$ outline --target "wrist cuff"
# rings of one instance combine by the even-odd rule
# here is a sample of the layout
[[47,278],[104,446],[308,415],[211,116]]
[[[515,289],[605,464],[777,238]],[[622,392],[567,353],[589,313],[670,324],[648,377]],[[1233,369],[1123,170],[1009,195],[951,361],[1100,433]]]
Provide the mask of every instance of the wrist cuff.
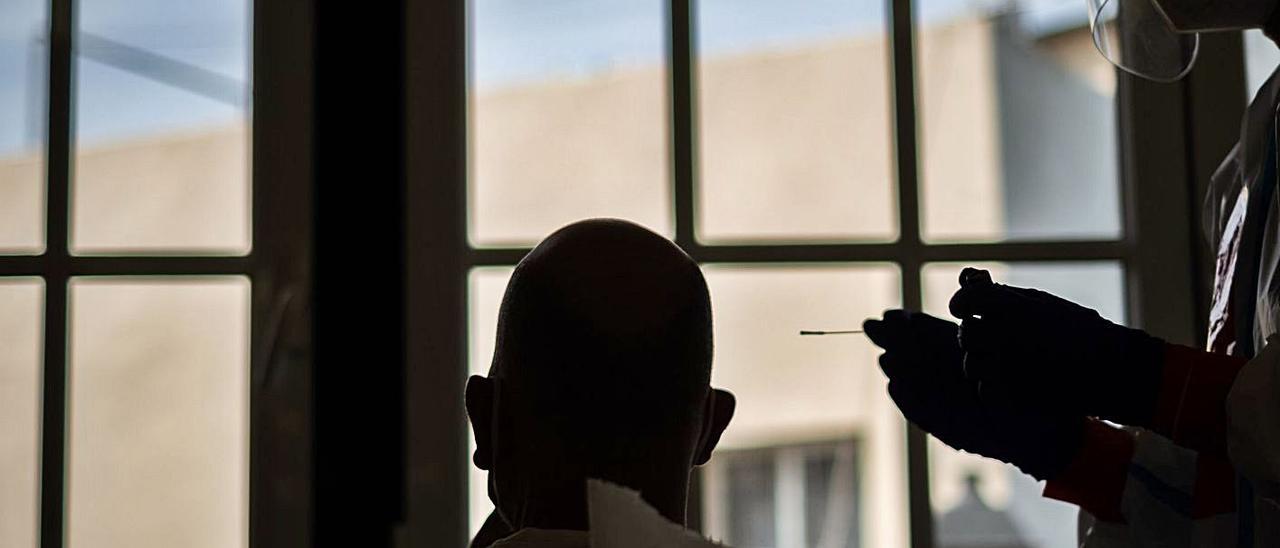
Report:
[[1124,518],[1121,512],[1121,501],[1128,474],[1128,468],[1134,454],[1134,440],[1131,434],[1123,430],[1109,426],[1101,421],[1091,419],[1086,422],[1082,446],[1066,469],[1056,477],[1047,482],[1043,493],[1046,497],[1078,505],[1100,520],[1123,523]]
[[1181,446],[1210,454],[1225,454],[1225,434],[1226,428],[1225,401],[1237,374],[1247,361],[1243,358],[1210,353],[1180,345],[1166,344],[1160,386],[1151,423],[1151,429]]

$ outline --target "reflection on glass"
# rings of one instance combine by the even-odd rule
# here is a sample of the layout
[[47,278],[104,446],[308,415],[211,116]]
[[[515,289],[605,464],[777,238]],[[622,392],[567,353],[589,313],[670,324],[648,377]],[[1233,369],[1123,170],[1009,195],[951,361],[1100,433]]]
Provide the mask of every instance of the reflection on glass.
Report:
[[[930,437],[931,500],[939,525],[937,533],[940,546],[945,546],[949,539],[988,535],[995,540],[1002,531],[987,530],[976,531],[963,525],[980,522],[975,519],[955,519],[978,512],[999,513],[1001,518],[980,521],[988,524],[1009,521],[1020,539],[1028,545],[1044,548],[1069,548],[1075,546],[1076,530],[1076,507],[1042,497],[1041,488],[1034,479],[1003,463],[950,449],[935,439]],[[1112,262],[1064,262],[1060,263],[940,263],[926,265],[923,271],[924,307],[926,312],[945,319],[954,320],[947,311],[948,302],[958,286],[958,275],[964,266],[973,266],[990,270],[996,282],[1041,289],[1099,311],[1102,316],[1121,323],[1125,317],[1124,280],[1122,266]]]
[[0,4],[0,254],[38,254],[44,250],[44,145],[46,108],[47,38],[47,2],[42,0],[7,0]]
[[[857,484],[856,500],[876,500],[876,515],[856,528],[860,546],[907,546],[903,422],[884,392],[884,381],[876,363],[878,350],[862,336],[800,337],[798,330],[858,327],[863,319],[900,305],[899,273],[893,266],[739,266],[711,265],[704,267],[712,296],[716,343],[713,384],[735,393],[739,407],[719,446],[726,451],[777,448],[855,438],[859,444],[857,475],[867,480]],[[733,523],[731,477],[716,473],[718,457],[712,457],[703,498],[706,533],[738,545],[733,531],[749,525]],[[780,539],[792,539],[803,544],[807,529],[803,502],[779,506],[792,509],[781,514],[773,529]],[[777,459],[795,458],[794,470],[776,484],[777,496],[803,501],[805,460],[781,451]],[[836,505],[830,510],[850,514]],[[833,529],[832,538],[841,538],[840,532]]]
[[0,350],[0,413],[0,486],[0,546],[19,548],[35,548],[37,541],[39,486],[39,467],[42,319],[43,283],[40,279],[20,278],[0,278]]
[[1018,0],[999,4],[922,0],[920,5],[917,68],[920,125],[922,236],[929,241],[981,241],[1055,239],[1115,239],[1121,235],[1118,148],[1114,110],[1115,69],[1094,49],[1085,9],[1078,2]]
[[73,279],[70,288],[70,329],[67,540],[70,547],[158,548],[176,546],[230,548],[247,546],[249,281],[238,277],[209,278]]
[[699,159],[701,171],[697,187],[698,237],[707,242],[850,240],[892,240],[898,235],[891,132],[884,1],[699,0],[696,4],[699,65],[697,69]]
[[250,246],[248,113],[249,109],[249,0],[219,0],[180,4],[161,0],[86,0],[78,4],[75,109],[76,142],[72,204],[71,246],[74,252],[84,254],[165,253],[246,254]]
[[628,219],[670,236],[673,232],[669,198],[667,119],[663,4],[660,0],[632,1],[571,0],[549,3],[514,0],[478,0],[472,3],[470,202],[470,240],[477,245],[531,245],[559,227],[582,218],[611,217]]

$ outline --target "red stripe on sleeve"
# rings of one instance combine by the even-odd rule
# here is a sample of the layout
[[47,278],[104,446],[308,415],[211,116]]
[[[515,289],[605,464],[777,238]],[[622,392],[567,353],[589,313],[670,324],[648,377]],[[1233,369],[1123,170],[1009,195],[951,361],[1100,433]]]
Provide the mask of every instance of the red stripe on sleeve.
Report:
[[1046,483],[1043,496],[1078,505],[1102,521],[1124,522],[1121,511],[1121,501],[1128,474],[1128,468],[1134,454],[1134,440],[1132,434],[1091,418],[1086,424],[1083,444],[1075,457],[1064,472]]
[[1179,445],[1205,453],[1220,455],[1225,454],[1226,426],[1225,402],[1235,377],[1248,360],[1243,358],[1210,353],[1181,345],[1167,344],[1162,378],[1151,428]]
[[1197,456],[1197,467],[1192,500],[1192,517],[1197,519],[1232,512],[1236,510],[1236,476],[1234,468],[1224,456],[1203,454]]

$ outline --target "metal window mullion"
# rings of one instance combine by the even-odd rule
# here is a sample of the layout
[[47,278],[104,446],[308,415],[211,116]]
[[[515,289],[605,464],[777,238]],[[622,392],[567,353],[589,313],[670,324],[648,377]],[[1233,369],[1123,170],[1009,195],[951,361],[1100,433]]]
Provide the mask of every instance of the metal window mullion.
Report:
[[19,257],[6,257],[0,260],[0,277],[13,276],[62,276],[66,277],[85,276],[153,276],[232,275],[247,274],[251,272],[254,259],[250,256],[230,257],[111,257],[56,256],[47,254],[41,256]]
[[[904,257],[899,263],[902,269],[903,306],[910,309],[920,309],[922,304],[920,272],[926,249],[921,243],[919,229],[917,133],[913,50],[914,28],[911,0],[887,0],[889,37],[891,46],[895,150],[899,214],[900,245],[904,248]],[[933,518],[929,499],[930,493],[927,463],[927,441],[924,431],[908,423],[906,444],[907,448],[909,523],[912,548],[931,548],[933,544]]]
[[50,12],[50,45],[48,81],[46,167],[46,250],[44,261],[45,290],[43,348],[40,494],[40,548],[60,548],[64,545],[67,394],[67,285],[69,273],[68,234],[72,138],[71,102],[72,80],[73,0],[52,0]]
[[671,162],[671,179],[675,218],[675,242],[683,248],[690,249],[696,245],[694,228],[695,142],[696,131],[694,118],[695,108],[694,9],[691,0],[669,0],[668,12],[669,102],[670,107],[669,127]]

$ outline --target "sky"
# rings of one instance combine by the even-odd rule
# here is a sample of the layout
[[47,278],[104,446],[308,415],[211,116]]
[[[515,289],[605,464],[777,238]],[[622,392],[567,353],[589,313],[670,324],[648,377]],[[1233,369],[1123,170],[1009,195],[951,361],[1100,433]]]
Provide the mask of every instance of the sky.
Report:
[[[80,0],[77,14],[79,30],[201,67],[237,81],[248,82],[248,0]],[[242,109],[83,58],[75,66],[75,121],[77,142],[86,144],[179,128],[228,123],[243,115]],[[0,4],[0,156],[31,150],[41,143],[47,58],[44,41],[47,25],[47,0],[3,0]]]

